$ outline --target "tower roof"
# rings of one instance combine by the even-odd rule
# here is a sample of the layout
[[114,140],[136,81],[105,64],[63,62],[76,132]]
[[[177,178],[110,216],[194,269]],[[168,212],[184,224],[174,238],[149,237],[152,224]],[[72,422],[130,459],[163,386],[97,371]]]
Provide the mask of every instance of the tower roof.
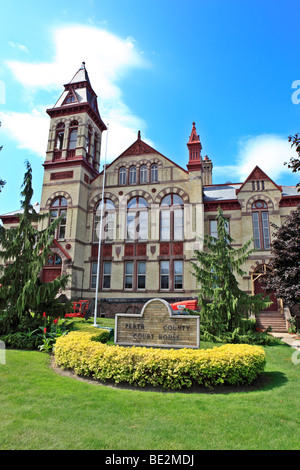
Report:
[[89,78],[88,73],[85,67],[85,62],[82,62],[81,66],[79,69],[68,84],[73,84],[83,82],[87,81],[91,88],[91,84]]
[[197,135],[196,127],[195,126],[195,122],[193,122],[193,126],[192,128],[191,135],[190,135],[188,144],[192,144],[196,143],[199,144],[199,142],[202,149],[202,147],[200,141],[199,135]]
[[64,86],[65,89],[56,103],[55,102],[54,109],[63,106],[68,106],[80,103],[89,103],[95,111],[98,111],[97,106],[97,97],[91,85],[87,71],[85,67],[85,62],[82,62],[81,66],[70,81],[66,84]]
[[51,116],[63,114],[68,114],[88,110],[91,112],[98,123],[101,130],[106,130],[106,127],[101,118],[100,115],[97,102],[97,96],[92,87],[90,81],[85,65],[85,62],[82,62],[81,66],[70,81],[64,85],[64,90],[60,97],[52,108],[47,110],[47,113]]
[[202,160],[201,153],[202,147],[199,136],[197,133],[196,129],[195,122],[193,122],[192,129],[187,146],[189,150],[189,161],[187,167],[189,172],[190,171],[202,171]]

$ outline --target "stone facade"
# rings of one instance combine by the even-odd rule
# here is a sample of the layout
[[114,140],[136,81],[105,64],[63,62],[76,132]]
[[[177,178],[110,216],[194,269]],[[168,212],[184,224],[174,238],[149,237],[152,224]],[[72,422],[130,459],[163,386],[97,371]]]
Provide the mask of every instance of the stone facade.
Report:
[[[99,174],[102,136],[106,129],[98,109],[96,98],[84,64],[68,84],[55,106],[47,111],[50,118],[50,126],[47,150],[44,166],[44,177],[39,212],[51,213],[50,219],[63,214],[63,221],[57,232],[53,250],[54,256],[41,274],[45,283],[62,271],[70,275],[70,282],[65,294],[72,299],[95,299],[98,259],[99,263],[99,297],[102,315],[113,316],[117,313],[139,313],[146,302],[154,297],[173,302],[196,298],[197,287],[190,265],[195,249],[203,249],[203,234],[215,232],[217,210],[220,205],[229,221],[229,230],[237,248],[254,236],[257,251],[251,255],[245,268],[246,274],[240,281],[242,289],[253,294],[257,288],[256,279],[265,274],[270,260],[271,224],[279,225],[295,206],[300,203],[300,198],[295,187],[280,187],[257,166],[243,183],[218,185],[212,185],[212,162],[207,156],[201,157],[201,144],[194,122],[188,144],[187,169],[182,168],[143,141],[139,131],[136,141]],[[17,211],[1,216],[5,227],[13,226],[17,221]],[[103,210],[101,206],[103,179],[105,177]],[[44,229],[50,220],[44,219],[39,228]],[[101,248],[99,255],[99,234],[102,227]]]

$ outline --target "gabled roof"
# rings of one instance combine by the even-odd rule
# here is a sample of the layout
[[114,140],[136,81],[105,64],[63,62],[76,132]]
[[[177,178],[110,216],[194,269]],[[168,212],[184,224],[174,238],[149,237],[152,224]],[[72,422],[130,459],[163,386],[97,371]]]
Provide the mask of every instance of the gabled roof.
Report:
[[137,140],[124,151],[118,158],[126,156],[136,156],[146,154],[151,154],[155,153],[163,156],[162,154],[153,148],[141,139],[141,134],[139,130],[138,132],[138,136]]
[[236,190],[236,194],[238,194],[243,188],[246,183],[253,180],[263,179],[264,180],[268,180],[281,192],[282,192],[282,188],[278,185],[264,172],[263,172],[259,166],[256,166],[249,175],[239,189]]
[[[135,156],[139,156],[149,154],[156,154],[160,155],[169,162],[184,172],[188,174],[188,171],[183,168],[179,165],[161,153],[156,150],[141,139],[141,134],[138,130],[138,137],[136,141],[131,145],[121,154],[109,164],[105,167],[108,168],[121,158],[126,157]],[[104,172],[103,171],[95,177],[93,181]]]

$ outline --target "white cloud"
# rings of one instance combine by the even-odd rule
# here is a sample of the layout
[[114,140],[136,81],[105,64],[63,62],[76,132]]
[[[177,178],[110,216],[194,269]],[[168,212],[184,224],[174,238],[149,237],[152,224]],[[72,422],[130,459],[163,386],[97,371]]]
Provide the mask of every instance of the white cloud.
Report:
[[9,41],[9,45],[14,48],[16,48],[22,51],[23,52],[29,53],[28,52],[28,50],[26,46],[17,42]]
[[49,122],[45,114],[33,109],[32,113],[5,112],[0,112],[0,119],[2,123],[2,129],[12,138],[17,141],[18,148],[25,149],[37,154],[45,159],[45,154],[47,146],[48,133],[49,127]]
[[55,48],[55,56],[52,63],[26,63],[18,61],[7,61],[8,66],[19,81],[26,87],[37,89],[45,89],[54,88],[61,89],[62,85],[70,80],[80,66],[82,61],[85,61],[91,81],[96,93],[104,99],[121,97],[121,91],[117,84],[127,70],[136,67],[144,67],[148,65],[136,48],[135,41],[131,38],[122,39],[104,30],[91,26],[72,25],[54,29],[53,33]]
[[219,167],[214,167],[214,172],[216,176],[222,176],[223,180],[229,180],[233,182],[240,182],[244,181],[255,167],[257,165],[272,179],[275,181],[283,174],[290,174],[291,170],[283,163],[289,161],[291,157],[295,157],[296,153],[294,149],[288,141],[287,137],[283,137],[278,135],[267,134],[256,136],[249,136],[242,138],[238,144],[238,150],[235,165],[231,165]]
[[[7,61],[6,64],[16,78],[26,90],[33,101],[35,91],[46,90],[57,90],[57,99],[63,90],[63,85],[70,81],[79,68],[82,61],[85,61],[91,83],[98,97],[98,103],[102,119],[110,125],[108,149],[108,162],[115,158],[131,144],[136,138],[138,130],[145,131],[146,125],[142,119],[134,115],[124,102],[120,84],[126,73],[135,68],[144,68],[149,66],[142,53],[137,50],[136,42],[132,37],[123,39],[102,29],[92,26],[85,26],[75,24],[53,29],[53,38],[55,49],[55,55],[52,62],[34,63],[15,61]],[[20,148],[27,148],[44,157],[49,123],[48,115],[29,111],[28,113],[22,113],[12,112],[2,113],[3,129],[16,139]],[[44,103],[35,103],[36,108]],[[37,127],[41,131],[37,137]],[[18,125],[23,121],[23,126]]]

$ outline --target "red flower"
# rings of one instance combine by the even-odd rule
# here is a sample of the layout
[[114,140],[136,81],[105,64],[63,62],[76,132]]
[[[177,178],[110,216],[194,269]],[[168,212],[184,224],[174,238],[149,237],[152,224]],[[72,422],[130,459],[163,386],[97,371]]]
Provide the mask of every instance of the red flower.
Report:
[[44,329],[44,334],[46,334],[47,330],[46,326]]
[[59,319],[54,319],[54,324],[56,324],[58,320]]
[[43,317],[46,317],[46,312],[43,312]]

